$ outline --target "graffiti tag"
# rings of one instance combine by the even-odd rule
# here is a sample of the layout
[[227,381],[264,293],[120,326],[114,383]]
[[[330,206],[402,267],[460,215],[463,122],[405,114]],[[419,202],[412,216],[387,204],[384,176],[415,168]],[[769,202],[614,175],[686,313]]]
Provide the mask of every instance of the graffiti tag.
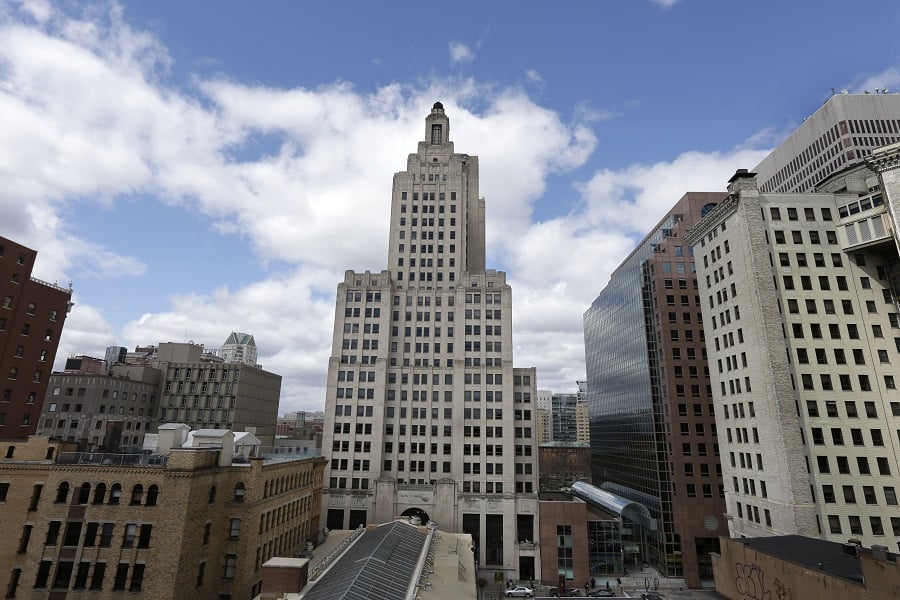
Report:
[[773,600],[771,593],[765,589],[764,574],[758,565],[754,564],[739,563],[735,563],[735,571],[736,575],[735,582],[737,591],[742,597],[753,600]]

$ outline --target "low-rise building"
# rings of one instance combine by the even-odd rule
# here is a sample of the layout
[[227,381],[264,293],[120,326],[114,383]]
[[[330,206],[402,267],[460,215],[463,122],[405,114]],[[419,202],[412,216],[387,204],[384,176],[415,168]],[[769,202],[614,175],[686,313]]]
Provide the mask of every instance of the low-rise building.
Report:
[[307,559],[271,559],[263,567],[263,591],[258,600],[351,600],[374,598],[391,599],[416,598],[422,600],[474,600],[478,597],[473,540],[470,534],[452,533],[438,530],[436,524],[421,524],[416,518],[391,521],[380,525],[370,525],[352,530],[335,530],[329,532],[322,545],[306,553]]
[[37,434],[77,443],[80,451],[115,452],[140,449],[143,445],[144,434],[154,429],[160,374],[157,369],[117,364],[108,371],[94,372],[91,361],[69,359],[74,369],[52,374],[42,409]]
[[260,439],[266,452],[270,452],[274,441],[281,385],[281,376],[247,364],[221,362],[220,358],[204,353],[204,347],[195,344],[161,343],[153,365],[162,370],[162,385],[158,415],[160,424],[169,421],[185,422],[196,428],[224,428],[252,433]]
[[728,599],[759,598],[789,598],[793,600],[819,600],[823,598],[840,598],[844,600],[885,600],[897,598],[900,590],[900,565],[897,554],[889,552],[885,546],[862,547],[854,540],[842,543],[795,535],[749,538],[721,538],[720,552],[713,555],[713,566],[717,592]]
[[8,459],[0,463],[0,496],[7,533],[0,541],[0,578],[6,578],[6,597],[87,598],[143,597],[158,600],[226,600],[252,597],[261,591],[262,564],[272,557],[298,554],[320,535],[320,503],[325,459],[248,458],[230,431],[199,431],[190,436],[188,426],[181,424],[161,425],[155,451],[149,454],[79,453],[76,445],[35,436],[22,443],[0,442],[0,453]]
[[572,441],[568,442],[562,442],[552,441],[538,446],[538,468],[540,476],[540,490],[552,490],[568,486],[577,480],[591,481],[591,452],[589,442]]
[[587,501],[570,493],[559,491],[539,492],[540,534],[539,543],[542,547],[541,583],[546,586],[554,586],[560,589],[584,588],[584,582],[599,578],[605,582],[624,572],[624,550],[621,515],[617,515],[596,503]]

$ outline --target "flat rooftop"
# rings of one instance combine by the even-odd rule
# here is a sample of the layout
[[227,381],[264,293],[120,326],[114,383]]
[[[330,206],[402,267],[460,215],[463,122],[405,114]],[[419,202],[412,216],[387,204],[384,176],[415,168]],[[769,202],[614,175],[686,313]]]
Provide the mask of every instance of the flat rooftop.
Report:
[[845,554],[841,543],[796,535],[732,539],[737,542],[742,543],[751,549],[799,566],[824,573],[863,586],[863,573],[858,559]]

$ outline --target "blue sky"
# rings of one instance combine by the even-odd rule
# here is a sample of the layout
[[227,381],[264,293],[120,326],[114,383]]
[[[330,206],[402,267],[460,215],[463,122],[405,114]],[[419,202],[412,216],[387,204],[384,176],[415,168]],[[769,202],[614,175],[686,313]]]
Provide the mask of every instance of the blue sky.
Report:
[[581,315],[607,281],[611,270],[685,191],[719,191],[736,168],[752,168],[773,145],[837,90],[900,89],[900,51],[893,42],[900,27],[900,5],[867,0],[818,2],[695,0],[601,0],[569,2],[150,2],[90,3],[0,2],[0,233],[39,250],[36,277],[74,284],[76,304],[65,327],[57,363],[68,353],[101,355],[106,346],[192,340],[217,348],[233,329],[255,334],[263,367],[283,375],[282,410],[321,410],[334,315],[334,293],[344,271],[385,268],[391,179],[424,134],[423,119],[434,100],[445,103],[457,151],[480,155],[482,193],[487,201],[488,266],[506,270],[513,286],[515,363],[538,368],[540,388],[568,392],[584,374]]

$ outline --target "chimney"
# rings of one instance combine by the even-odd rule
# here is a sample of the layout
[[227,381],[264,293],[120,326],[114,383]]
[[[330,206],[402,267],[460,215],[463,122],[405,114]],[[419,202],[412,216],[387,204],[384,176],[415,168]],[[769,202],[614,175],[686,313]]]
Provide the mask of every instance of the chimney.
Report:
[[740,190],[758,190],[756,178],[757,174],[749,171],[746,169],[738,169],[735,173],[728,181],[728,192],[733,195],[738,195]]

